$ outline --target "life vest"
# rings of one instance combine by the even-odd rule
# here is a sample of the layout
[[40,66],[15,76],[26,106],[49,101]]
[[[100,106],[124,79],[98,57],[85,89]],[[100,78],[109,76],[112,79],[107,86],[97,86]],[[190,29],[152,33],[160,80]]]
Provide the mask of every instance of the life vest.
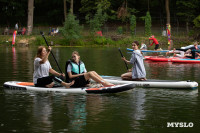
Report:
[[70,60],[69,59],[66,63],[65,68],[65,74],[66,80],[65,81],[69,83],[70,82],[75,79],[70,79],[68,74],[67,69],[68,65],[70,64],[72,68],[72,75],[74,75],[84,73],[85,67],[84,63],[81,61],[79,61],[79,64],[77,64],[73,62]]

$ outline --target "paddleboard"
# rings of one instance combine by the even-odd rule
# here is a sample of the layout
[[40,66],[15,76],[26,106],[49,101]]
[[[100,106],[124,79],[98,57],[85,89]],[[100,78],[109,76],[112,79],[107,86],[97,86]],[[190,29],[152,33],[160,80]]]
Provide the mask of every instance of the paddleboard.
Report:
[[180,59],[177,57],[167,57],[169,58],[165,57],[155,56],[150,56],[152,57],[148,57],[148,61],[149,60],[157,62],[171,62],[172,59]]
[[[169,50],[157,50],[159,51],[151,50],[139,50],[144,53],[147,52],[155,52],[153,53],[160,52],[169,52]],[[133,51],[133,49],[127,48],[128,51]]]
[[131,83],[135,85],[135,87],[152,88],[165,88],[182,89],[197,89],[198,85],[198,83],[194,81],[182,81],[166,80],[160,80],[152,79],[148,79],[145,81],[134,81],[122,80],[121,77],[111,76],[102,76],[102,78],[103,78],[107,81],[114,84],[126,84]]
[[[185,49],[183,50],[191,49],[195,49],[194,45],[189,45],[187,46],[179,48],[181,49]],[[196,46],[199,48],[200,48],[200,45]]]
[[95,94],[110,93],[116,93],[126,91],[134,88],[135,86],[134,84],[130,83],[126,84],[116,85],[108,87],[104,87],[94,88],[90,87],[74,88],[57,87],[53,88],[37,87],[36,88],[32,82],[28,82],[12,81],[7,81],[9,82],[5,82],[3,86],[6,88],[16,90],[20,90],[35,91],[52,92],[70,93],[80,93],[84,94],[91,93]]
[[200,59],[173,59],[170,61],[177,63],[200,63]]

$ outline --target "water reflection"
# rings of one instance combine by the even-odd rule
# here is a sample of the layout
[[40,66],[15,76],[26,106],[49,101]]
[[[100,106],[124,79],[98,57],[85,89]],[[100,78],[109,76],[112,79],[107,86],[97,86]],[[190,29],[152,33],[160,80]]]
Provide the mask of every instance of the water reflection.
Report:
[[177,80],[193,80],[199,82],[198,78],[200,75],[199,70],[200,64],[184,64],[180,63],[164,62],[155,62],[147,60],[145,60],[145,67],[147,72],[147,76],[150,78],[155,79],[165,79],[172,80],[170,79]]
[[17,64],[16,57],[16,53],[14,45],[12,48],[12,53],[13,57],[12,55],[12,61],[13,71],[13,75],[17,74],[16,73],[16,68],[17,70],[16,66],[17,68],[16,64],[17,66],[16,62]]
[[[140,88],[135,89],[124,93],[105,95],[74,95],[70,94],[38,93],[33,92],[9,90],[6,89],[1,92],[0,99],[0,126],[0,132],[11,132],[9,131],[23,132],[88,132],[86,133],[95,132],[99,133],[106,132],[158,132],[156,131],[165,132],[166,130],[166,121],[192,121],[197,129],[200,127],[199,120],[200,114],[198,90],[184,90],[164,89],[152,88],[150,89]],[[126,71],[124,64],[121,60],[117,48],[53,48],[56,57],[62,70],[64,70],[65,61],[71,56],[71,52],[75,50],[79,51],[81,55],[81,58],[86,64],[88,71],[94,70],[101,74],[118,76]],[[14,80],[25,81],[32,81],[33,65],[33,60],[35,56],[37,48],[18,48],[4,47],[0,49],[0,63],[4,65],[0,68],[1,74],[0,81],[2,85],[6,81]],[[151,62],[145,61],[145,65],[147,72],[147,78],[180,80],[189,80],[199,81],[200,74],[198,71],[200,64],[182,64],[166,62],[164,63]],[[50,56],[50,62],[52,62],[52,67],[57,69],[56,65]],[[0,87],[2,91],[4,88]]]
[[51,119],[52,111],[52,100],[50,96],[41,96],[41,94],[35,94],[33,98],[32,114],[33,118],[34,126],[33,130],[35,131],[33,132],[41,131],[42,128],[42,132],[47,132],[51,129],[52,125],[53,127]]
[[82,95],[79,95],[79,97],[75,95],[71,95],[68,100],[67,103],[68,114],[67,114],[70,120],[69,129],[70,130],[78,132],[82,131],[83,128],[86,124],[87,113],[86,110],[86,97]]

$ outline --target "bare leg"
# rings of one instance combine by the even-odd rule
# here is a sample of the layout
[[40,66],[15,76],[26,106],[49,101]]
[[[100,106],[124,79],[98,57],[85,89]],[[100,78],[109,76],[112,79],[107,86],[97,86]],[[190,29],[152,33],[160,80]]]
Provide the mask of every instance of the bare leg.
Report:
[[85,79],[88,80],[91,78],[92,79],[97,82],[102,84],[103,86],[107,86],[114,85],[106,81],[94,71],[90,71],[90,72],[84,74]]
[[132,72],[129,72],[125,73],[121,75],[122,80],[132,80]]

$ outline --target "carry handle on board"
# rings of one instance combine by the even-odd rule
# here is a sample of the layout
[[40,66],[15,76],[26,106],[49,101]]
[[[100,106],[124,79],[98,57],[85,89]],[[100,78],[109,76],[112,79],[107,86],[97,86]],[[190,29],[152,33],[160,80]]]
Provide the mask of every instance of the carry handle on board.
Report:
[[[61,74],[62,73],[63,73],[54,55],[52,51],[50,51],[52,56],[53,56],[54,59]],[[41,31],[40,33],[44,39],[48,47],[49,47],[49,45],[45,37],[43,32]]]
[[[121,55],[121,57],[124,57],[119,47],[118,49]],[[124,61],[127,71],[128,70],[128,66],[126,62]]]

